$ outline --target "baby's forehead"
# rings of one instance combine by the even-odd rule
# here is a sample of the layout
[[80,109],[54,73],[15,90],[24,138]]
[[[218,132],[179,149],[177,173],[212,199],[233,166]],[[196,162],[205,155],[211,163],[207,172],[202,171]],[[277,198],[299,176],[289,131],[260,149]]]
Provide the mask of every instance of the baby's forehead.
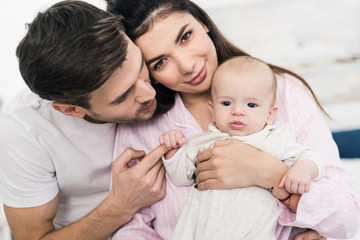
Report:
[[219,87],[225,83],[229,83],[234,84],[235,87],[238,84],[250,84],[248,85],[256,84],[260,84],[264,87],[272,87],[276,80],[274,75],[271,69],[261,66],[244,67],[240,66],[241,67],[236,67],[229,65],[221,65],[216,71],[213,77],[212,84],[213,87]]
[[219,95],[226,95],[231,96],[238,95],[244,98],[248,97],[249,98],[268,99],[272,100],[275,99],[276,93],[276,80],[271,68],[262,67],[260,63],[259,67],[255,66],[247,67],[242,67],[244,66],[237,67],[226,65],[221,65],[214,75],[212,86],[212,97],[216,99]]

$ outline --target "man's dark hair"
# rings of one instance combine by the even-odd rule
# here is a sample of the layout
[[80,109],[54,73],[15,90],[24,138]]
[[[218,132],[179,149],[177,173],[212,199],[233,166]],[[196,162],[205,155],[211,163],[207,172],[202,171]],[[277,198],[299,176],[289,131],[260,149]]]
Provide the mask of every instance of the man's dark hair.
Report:
[[19,44],[16,50],[16,54],[18,58],[20,71],[24,80],[31,90],[42,98],[57,102],[75,105],[90,109],[89,94],[104,84],[114,71],[121,66],[126,58],[127,50],[127,43],[121,22],[121,18],[82,1],[62,1],[39,13],[32,23],[27,24],[28,32]]

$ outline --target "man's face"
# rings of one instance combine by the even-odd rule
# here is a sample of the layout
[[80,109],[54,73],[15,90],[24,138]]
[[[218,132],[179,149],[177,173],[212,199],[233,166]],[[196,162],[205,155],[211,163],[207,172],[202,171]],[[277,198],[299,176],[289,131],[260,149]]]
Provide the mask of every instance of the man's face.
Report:
[[105,83],[98,89],[91,93],[89,102],[91,107],[90,110],[83,110],[87,116],[84,118],[89,121],[101,123],[102,122],[112,122],[123,123],[147,120],[152,116],[155,111],[157,103],[155,97],[156,91],[151,87],[148,70],[144,62],[144,58],[140,50],[132,41],[128,40],[127,56],[121,67],[117,69]]

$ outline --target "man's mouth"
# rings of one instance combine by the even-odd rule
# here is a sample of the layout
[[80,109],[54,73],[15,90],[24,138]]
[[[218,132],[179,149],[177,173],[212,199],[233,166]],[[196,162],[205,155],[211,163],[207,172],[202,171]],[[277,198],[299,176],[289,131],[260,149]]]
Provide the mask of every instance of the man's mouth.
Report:
[[153,110],[153,109],[156,104],[156,100],[155,98],[145,104],[143,108],[141,108],[141,112],[148,112],[152,110]]

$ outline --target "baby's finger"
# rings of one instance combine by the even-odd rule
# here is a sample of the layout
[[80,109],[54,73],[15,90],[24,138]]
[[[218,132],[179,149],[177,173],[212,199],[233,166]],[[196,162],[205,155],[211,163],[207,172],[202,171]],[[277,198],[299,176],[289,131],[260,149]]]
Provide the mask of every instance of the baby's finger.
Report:
[[289,193],[293,193],[292,188],[292,182],[290,181],[286,181],[285,183],[285,187],[286,189]]
[[160,145],[164,145],[165,144],[164,141],[164,137],[162,134],[159,138],[159,143]]
[[183,136],[179,139],[178,144],[178,146],[181,146],[185,144],[186,140],[187,139]]
[[278,187],[281,188],[283,188],[285,185],[286,176],[287,175],[283,176]]
[[171,136],[168,135],[164,136],[164,142],[167,147],[170,148],[172,147],[170,137]]
[[291,184],[291,192],[293,193],[297,193],[298,191],[298,189],[299,185],[297,184]]
[[305,191],[305,185],[300,183],[298,186],[298,192],[296,193],[300,194],[303,194]]
[[172,135],[171,134],[170,141],[172,148],[177,148],[178,146],[177,142],[176,133]]

